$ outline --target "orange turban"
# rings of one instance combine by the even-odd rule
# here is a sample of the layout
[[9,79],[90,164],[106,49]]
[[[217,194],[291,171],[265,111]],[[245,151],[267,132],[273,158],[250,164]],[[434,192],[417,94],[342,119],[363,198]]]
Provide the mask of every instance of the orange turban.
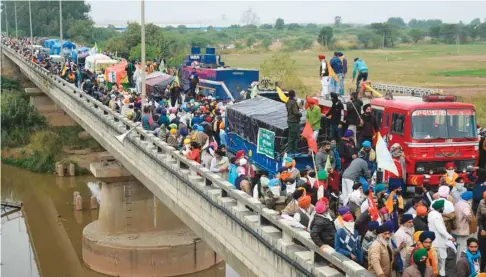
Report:
[[224,121],[221,121],[220,125],[219,126],[220,129],[224,129],[225,126]]
[[423,205],[419,205],[416,210],[417,217],[418,216],[425,216],[427,213],[427,207],[426,207]]
[[298,206],[301,208],[306,209],[310,206],[311,202],[311,197],[308,195],[306,195],[299,198],[298,202]]

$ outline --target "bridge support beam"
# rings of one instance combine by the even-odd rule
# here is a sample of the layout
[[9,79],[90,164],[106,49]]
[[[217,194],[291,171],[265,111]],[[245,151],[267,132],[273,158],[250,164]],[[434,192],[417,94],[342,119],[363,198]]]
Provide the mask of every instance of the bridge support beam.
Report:
[[91,172],[102,181],[101,200],[98,220],[86,226],[83,232],[83,260],[92,269],[107,275],[132,277],[172,276],[188,274],[203,270],[221,262],[221,258],[188,228],[144,186],[134,179],[128,171],[114,161],[104,161],[90,165]]
[[30,104],[36,108],[48,121],[51,126],[72,126],[77,125],[76,122],[59,107],[40,89],[36,87],[29,88],[25,88],[25,93],[29,96]]

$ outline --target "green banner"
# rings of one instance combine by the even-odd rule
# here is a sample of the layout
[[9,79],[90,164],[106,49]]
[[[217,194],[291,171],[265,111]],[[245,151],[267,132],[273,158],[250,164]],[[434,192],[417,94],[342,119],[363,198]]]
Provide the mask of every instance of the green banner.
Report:
[[268,157],[273,159],[274,157],[274,149],[275,137],[275,133],[266,129],[263,128],[259,128],[258,134],[257,147],[257,152],[258,154],[262,154]]

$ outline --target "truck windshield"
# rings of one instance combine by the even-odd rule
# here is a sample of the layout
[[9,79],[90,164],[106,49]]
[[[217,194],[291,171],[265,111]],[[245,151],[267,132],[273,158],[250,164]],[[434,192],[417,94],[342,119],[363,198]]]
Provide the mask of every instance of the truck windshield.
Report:
[[471,109],[431,109],[427,110],[417,110],[412,113],[412,137],[415,139],[432,139],[439,138],[443,139],[462,138],[473,138],[477,136],[476,129],[475,112]]

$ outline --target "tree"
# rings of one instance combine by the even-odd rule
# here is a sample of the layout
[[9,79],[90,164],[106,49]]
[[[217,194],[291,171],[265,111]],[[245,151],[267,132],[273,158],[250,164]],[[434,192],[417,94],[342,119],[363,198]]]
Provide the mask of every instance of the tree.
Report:
[[486,21],[484,22],[478,26],[479,31],[478,29],[478,34],[481,39],[486,40]]
[[419,29],[413,28],[415,29],[411,29],[408,34],[409,34],[414,42],[417,43],[417,42],[425,37],[426,33],[424,30],[420,29]]
[[305,95],[309,90],[299,78],[295,74],[297,68],[296,65],[296,61],[292,59],[289,54],[275,53],[268,58],[264,60],[260,66],[261,70],[261,75],[275,82],[278,82],[281,87],[288,90],[292,89],[303,95]]
[[[59,36],[59,1],[31,1],[33,36],[47,37],[50,36]],[[63,32],[66,36],[71,23],[78,20],[88,20],[90,19],[88,14],[91,9],[90,5],[85,3],[85,1],[63,1],[62,4]],[[17,15],[17,20],[19,32],[30,35],[29,1],[16,1]],[[6,25],[4,20],[5,16],[5,12],[7,12],[9,18],[8,25],[9,34],[14,34],[15,32],[14,9],[14,5],[13,1],[1,1],[2,32],[6,30]]]
[[240,21],[242,23],[246,25],[248,25],[253,24],[251,25],[256,25],[259,23],[260,19],[256,13],[251,10],[253,9],[250,8],[242,14]]
[[384,43],[382,43],[384,47],[393,47],[395,43],[395,41],[398,36],[398,29],[397,25],[393,24],[385,23],[373,23],[369,26],[375,31],[376,34],[382,36],[382,41],[384,41]]
[[334,25],[336,26],[340,26],[342,23],[342,17],[340,16],[335,16],[334,21]]
[[251,48],[252,46],[256,41],[255,37],[251,36],[247,38],[246,43],[247,47]]
[[333,28],[328,26],[326,26],[321,29],[319,34],[318,37],[318,42],[323,46],[327,46],[329,41],[331,41],[331,40],[333,36]]
[[269,24],[263,24],[258,28],[263,29],[273,29],[273,25]]
[[388,19],[387,22],[389,25],[393,25],[397,27],[398,28],[406,28],[407,26],[403,19],[400,17],[392,17]]
[[267,38],[263,39],[261,44],[262,44],[263,47],[267,50],[268,50],[272,43],[272,40],[270,38]]
[[94,39],[94,31],[93,22],[90,20],[76,20],[69,25],[69,28],[67,32],[67,37],[72,38],[77,38],[76,41],[78,43],[85,43],[91,44],[95,42]]
[[181,34],[186,32],[187,30],[186,26],[184,25],[179,25],[178,24],[177,29]]
[[297,23],[291,23],[287,25],[287,29],[290,30],[296,30],[301,28],[301,26]]
[[[145,55],[147,60],[152,60],[157,58],[160,57],[160,53],[156,47],[152,45],[148,44],[146,44],[145,49]],[[141,44],[138,44],[138,45],[131,49],[130,52],[130,59],[134,59],[141,60]]]
[[207,31],[210,32],[215,30],[215,27],[214,27],[211,25],[207,27]]
[[306,28],[312,30],[317,29],[318,27],[318,25],[313,23],[310,23],[306,25]]
[[275,23],[275,29],[279,30],[283,30],[285,27],[285,23],[283,19],[282,18],[278,18]]
[[440,28],[440,35],[442,40],[446,43],[451,44],[455,43],[458,37],[459,33],[459,25],[457,24],[443,24]]
[[438,26],[434,26],[430,27],[428,32],[429,36],[430,36],[437,39],[440,37],[441,30],[441,26],[439,24]]

